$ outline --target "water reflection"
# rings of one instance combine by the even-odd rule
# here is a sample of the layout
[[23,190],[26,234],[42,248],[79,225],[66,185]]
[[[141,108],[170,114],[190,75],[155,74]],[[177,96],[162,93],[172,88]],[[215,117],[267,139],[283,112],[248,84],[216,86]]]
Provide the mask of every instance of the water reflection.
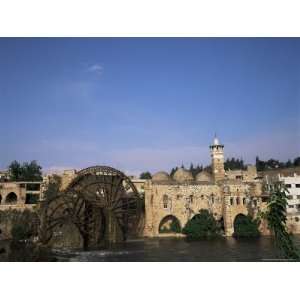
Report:
[[[181,238],[169,238],[137,240],[133,240],[123,243],[114,245],[107,249],[91,251],[56,249],[50,252],[46,249],[37,248],[33,245],[14,245],[5,243],[6,254],[0,254],[0,260],[17,261],[113,261],[173,261],[271,261],[279,261],[279,255],[275,247],[274,242],[272,237],[262,237],[258,239],[247,239],[223,238],[212,240],[208,240],[189,242]],[[294,236],[295,245],[300,249],[300,236]],[[0,244],[0,249],[4,247],[4,243]]]

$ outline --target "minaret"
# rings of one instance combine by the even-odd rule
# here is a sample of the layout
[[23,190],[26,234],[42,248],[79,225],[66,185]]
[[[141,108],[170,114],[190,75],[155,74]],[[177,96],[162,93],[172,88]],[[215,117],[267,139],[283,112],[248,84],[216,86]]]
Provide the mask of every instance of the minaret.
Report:
[[225,178],[224,161],[224,155],[223,148],[224,150],[224,145],[220,144],[218,139],[215,134],[214,140],[212,145],[210,145],[211,154],[212,162],[212,172],[215,182],[222,180]]

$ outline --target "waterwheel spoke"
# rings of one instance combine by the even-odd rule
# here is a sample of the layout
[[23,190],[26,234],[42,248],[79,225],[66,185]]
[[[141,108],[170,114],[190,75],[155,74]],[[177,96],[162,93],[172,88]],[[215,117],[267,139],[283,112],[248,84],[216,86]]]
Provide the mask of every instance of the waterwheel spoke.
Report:
[[115,217],[112,220],[119,226],[125,238],[129,229],[133,226],[139,218],[139,214],[140,200],[139,195],[133,183],[121,172],[109,167],[97,167],[97,166],[82,170],[78,173],[76,178],[72,181],[65,191],[61,192],[56,198],[49,201],[44,206],[42,222],[46,240],[51,239],[53,229],[57,226],[70,222],[74,224],[84,239],[84,244],[87,248],[95,239],[98,244],[104,238],[109,238],[110,231],[106,234],[105,227],[110,210]]

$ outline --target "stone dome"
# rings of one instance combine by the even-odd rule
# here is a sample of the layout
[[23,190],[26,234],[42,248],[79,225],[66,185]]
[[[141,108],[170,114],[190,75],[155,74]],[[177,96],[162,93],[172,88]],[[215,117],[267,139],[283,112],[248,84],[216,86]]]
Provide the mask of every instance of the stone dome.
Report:
[[187,170],[183,168],[179,168],[174,174],[173,176],[174,180],[181,183],[193,181],[194,179],[191,173]]
[[196,181],[199,182],[211,182],[212,180],[212,176],[209,172],[205,171],[203,171],[201,172],[196,175]]
[[155,173],[152,177],[152,181],[169,181],[170,179],[170,177],[168,173],[163,171],[162,171]]
[[215,136],[213,141],[213,145],[220,145],[219,139]]

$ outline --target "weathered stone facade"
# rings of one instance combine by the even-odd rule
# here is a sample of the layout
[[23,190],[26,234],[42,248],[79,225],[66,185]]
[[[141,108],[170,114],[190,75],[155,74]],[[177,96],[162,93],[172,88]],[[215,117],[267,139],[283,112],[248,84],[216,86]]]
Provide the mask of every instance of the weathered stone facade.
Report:
[[41,182],[2,182],[0,185],[0,210],[13,209],[23,209],[27,208],[30,209],[40,200],[41,190]]
[[[257,215],[258,211],[264,208],[266,199],[264,198],[262,186],[262,181],[256,178],[256,168],[252,166],[246,170],[230,171],[227,174],[224,169],[224,157],[223,150],[224,146],[220,144],[216,137],[213,143],[210,147],[211,151],[212,165],[212,174],[205,171],[201,172],[194,178],[187,170],[181,169],[177,170],[172,179],[167,172],[157,172],[145,185],[145,228],[144,235],[149,237],[160,236],[164,234],[161,230],[165,220],[169,221],[171,217],[179,223],[181,228],[201,209],[207,209],[214,215],[215,219],[223,224],[225,235],[229,236],[233,234],[234,230],[234,221],[237,215],[241,214],[246,215],[250,214],[254,217]],[[264,223],[261,227],[262,234],[269,234]]]

